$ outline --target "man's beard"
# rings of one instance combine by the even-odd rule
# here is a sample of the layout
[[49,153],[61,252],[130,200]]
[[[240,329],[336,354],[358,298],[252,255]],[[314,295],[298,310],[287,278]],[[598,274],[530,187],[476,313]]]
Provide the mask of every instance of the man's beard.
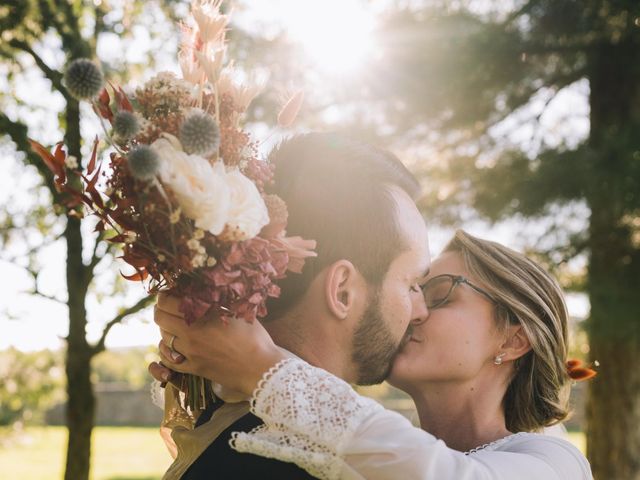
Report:
[[380,292],[376,290],[359,323],[353,336],[352,351],[352,359],[358,370],[357,385],[372,385],[381,383],[387,378],[391,370],[393,361],[398,352],[404,345],[409,338],[412,330],[412,325],[410,324],[404,337],[400,342],[396,342],[383,318],[379,303]]

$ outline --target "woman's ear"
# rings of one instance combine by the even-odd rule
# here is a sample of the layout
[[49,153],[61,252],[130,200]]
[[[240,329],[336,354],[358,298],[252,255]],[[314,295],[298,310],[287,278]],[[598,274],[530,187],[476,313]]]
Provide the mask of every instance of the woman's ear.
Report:
[[501,346],[500,351],[504,353],[503,361],[513,361],[521,357],[531,350],[531,344],[524,330],[521,325],[510,325],[507,329],[507,336],[505,341]]
[[332,315],[339,319],[344,320],[348,315],[353,306],[359,274],[354,266],[350,261],[342,259],[333,263],[327,267],[325,278],[325,299],[327,308]]

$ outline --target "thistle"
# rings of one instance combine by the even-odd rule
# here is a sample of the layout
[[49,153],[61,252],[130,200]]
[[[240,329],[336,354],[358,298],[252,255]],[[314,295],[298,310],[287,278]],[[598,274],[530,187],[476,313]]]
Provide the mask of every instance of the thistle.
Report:
[[140,129],[140,124],[136,116],[132,112],[125,110],[120,110],[115,116],[113,122],[113,132],[119,137],[123,139],[130,139],[136,136]]
[[190,154],[194,154],[206,157],[214,153],[218,148],[220,144],[220,132],[217,124],[212,116],[199,110],[194,110],[185,119],[180,128],[179,135],[180,141],[185,151]]
[[86,58],[81,58],[73,61],[68,67],[64,75],[65,84],[71,95],[78,100],[88,100],[98,95],[103,88],[104,80],[103,74],[100,68],[93,62]]
[[160,165],[157,153],[150,147],[146,145],[140,145],[131,151],[127,157],[129,169],[132,176],[138,180],[145,181],[151,180],[158,173]]

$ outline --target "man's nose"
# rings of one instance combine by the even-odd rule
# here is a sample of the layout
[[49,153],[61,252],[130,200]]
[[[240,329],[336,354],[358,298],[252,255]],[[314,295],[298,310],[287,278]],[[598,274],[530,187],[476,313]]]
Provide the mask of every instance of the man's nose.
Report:
[[424,323],[427,319],[429,315],[429,310],[426,304],[424,297],[421,292],[415,295],[412,301],[412,313],[411,324],[418,325]]

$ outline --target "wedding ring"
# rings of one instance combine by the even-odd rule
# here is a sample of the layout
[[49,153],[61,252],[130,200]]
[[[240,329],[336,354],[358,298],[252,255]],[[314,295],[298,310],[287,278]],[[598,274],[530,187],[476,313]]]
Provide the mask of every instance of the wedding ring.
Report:
[[174,348],[174,342],[177,337],[176,335],[172,335],[171,339],[169,341],[168,346],[171,351],[175,351]]

